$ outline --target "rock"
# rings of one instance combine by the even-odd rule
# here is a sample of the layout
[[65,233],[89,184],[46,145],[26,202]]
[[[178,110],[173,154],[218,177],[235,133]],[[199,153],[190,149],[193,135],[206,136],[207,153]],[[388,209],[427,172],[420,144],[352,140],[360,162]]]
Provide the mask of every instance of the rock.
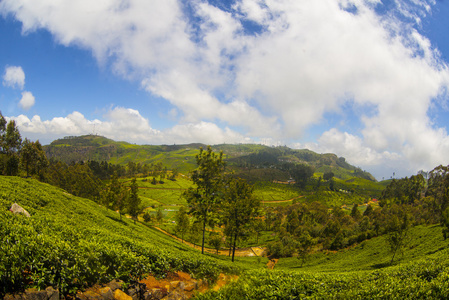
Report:
[[11,206],[10,211],[13,212],[15,214],[20,214],[18,213],[25,215],[26,217],[30,217],[30,215],[26,210],[16,203],[15,203]]
[[25,292],[25,296],[27,300],[47,300],[47,293],[45,290],[41,291],[37,291],[36,289],[27,289]]
[[80,298],[88,300],[102,300],[102,296],[94,291],[88,290],[89,291],[85,291]]
[[114,299],[114,295],[111,288],[107,286],[108,287],[106,287],[99,289],[99,292],[102,297],[102,299],[107,300],[112,300]]
[[116,290],[121,288],[123,283],[123,281],[119,280],[115,280],[117,279],[113,280],[106,285],[108,287],[112,290],[113,293]]
[[169,290],[171,291],[177,289],[180,283],[180,281],[171,281],[170,284],[170,288]]
[[197,282],[188,282],[184,284],[183,290],[188,292],[192,292],[193,290],[197,289]]
[[118,289],[114,291],[114,299],[117,300],[132,300],[132,297],[128,295],[122,291]]
[[3,299],[4,300],[26,300],[26,296],[23,294],[6,294]]
[[47,299],[50,300],[59,300],[60,296],[59,295],[59,290],[52,289],[54,288],[50,286],[48,287],[47,287],[45,291],[47,292]]
[[187,298],[187,296],[183,293],[181,293],[177,291],[174,291],[168,295],[164,298],[162,299],[171,300],[186,300]]
[[151,297],[153,297],[149,299],[162,299],[168,294],[163,290],[158,288],[155,288],[151,289]]

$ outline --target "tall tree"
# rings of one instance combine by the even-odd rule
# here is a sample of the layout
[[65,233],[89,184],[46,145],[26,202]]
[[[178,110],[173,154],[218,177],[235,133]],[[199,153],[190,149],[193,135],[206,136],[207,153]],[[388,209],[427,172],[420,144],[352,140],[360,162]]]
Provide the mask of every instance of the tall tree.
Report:
[[138,195],[138,187],[136,178],[133,178],[131,182],[130,189],[130,194],[128,202],[128,212],[134,220],[134,224],[135,223],[138,216],[141,211],[141,200],[139,196]]
[[187,200],[190,210],[189,212],[202,224],[202,252],[204,255],[204,247],[206,226],[211,219],[211,215],[216,209],[220,200],[219,194],[222,184],[222,179],[225,167],[225,163],[223,160],[223,153],[221,152],[218,154],[213,152],[211,147],[209,145],[205,152],[201,147],[196,157],[196,162],[199,167],[190,174],[195,187],[190,187],[183,195]]
[[253,187],[248,184],[242,179],[238,179],[230,178],[227,182],[226,186],[224,189],[224,201],[222,205],[222,211],[221,215],[227,231],[232,237],[233,242],[232,249],[232,261],[234,261],[235,251],[237,241],[247,229],[248,230],[251,222],[255,221],[260,214],[260,201],[253,196]]
[[0,113],[0,166],[0,171],[8,175],[17,175],[19,168],[19,158],[17,152],[20,150],[22,142],[22,138],[14,120],[10,120],[6,125],[6,121]]
[[48,166],[48,160],[45,154],[39,141],[32,142],[26,138],[22,144],[22,147],[20,151],[20,161],[22,165],[26,172],[27,178],[30,174],[36,174],[40,175],[41,171]]
[[14,120],[10,120],[7,125],[5,134],[2,138],[3,145],[2,145],[4,150],[7,154],[11,154],[16,153],[20,150],[22,142],[22,139],[20,133],[16,124]]

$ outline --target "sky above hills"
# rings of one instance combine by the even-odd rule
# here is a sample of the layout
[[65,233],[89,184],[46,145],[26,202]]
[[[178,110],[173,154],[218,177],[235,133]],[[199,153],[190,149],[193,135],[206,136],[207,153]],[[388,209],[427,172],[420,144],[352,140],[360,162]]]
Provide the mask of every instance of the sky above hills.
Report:
[[76,0],[0,0],[0,110],[5,117],[16,120],[23,136],[46,144],[57,138],[70,135],[97,134],[110,138],[139,144],[226,143],[259,143],[310,149],[319,153],[331,152],[346,157],[347,161],[370,172],[379,179],[416,174],[418,170],[430,170],[440,164],[449,164],[448,107],[449,68],[449,2],[445,0],[418,1],[414,0],[235,0],[231,1],[203,0],[178,1],[174,0]]

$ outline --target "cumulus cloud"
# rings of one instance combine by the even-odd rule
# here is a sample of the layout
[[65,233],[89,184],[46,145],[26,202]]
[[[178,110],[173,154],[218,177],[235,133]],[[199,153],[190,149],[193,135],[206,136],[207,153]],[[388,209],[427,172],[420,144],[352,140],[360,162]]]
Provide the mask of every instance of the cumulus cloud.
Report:
[[35,103],[35,98],[32,93],[28,91],[24,91],[23,93],[22,91],[22,97],[19,103],[19,105],[22,109],[27,110],[29,110]]
[[[225,10],[205,1],[195,0],[187,2],[174,0],[158,1],[88,1],[2,0],[0,10],[4,14],[11,14],[23,24],[23,32],[30,32],[43,28],[52,33],[58,43],[68,46],[78,46],[91,51],[101,64],[109,64],[113,70],[122,76],[139,80],[147,91],[168,101],[177,108],[180,124],[162,133],[152,128],[139,113],[128,109],[114,109],[105,117],[109,119],[95,126],[114,137],[120,132],[129,131],[123,138],[146,141],[159,141],[169,137],[175,142],[197,138],[215,140],[245,140],[246,136],[279,140],[300,140],[311,126],[323,123],[325,114],[342,112],[345,106],[370,107],[368,111],[347,118],[356,118],[363,127],[351,132],[343,132],[336,128],[328,130],[313,144],[314,148],[352,156],[354,162],[369,166],[390,161],[406,161],[411,166],[430,168],[436,163],[444,163],[448,137],[445,128],[433,125],[428,116],[429,108],[437,98],[448,100],[444,90],[449,88],[449,68],[430,41],[415,29],[422,17],[431,12],[435,0],[423,1],[395,0],[393,9],[379,14],[382,2],[374,0],[307,0],[301,1],[239,0]],[[46,128],[59,121],[70,128],[85,132],[82,128],[91,122],[83,119],[76,124],[74,116],[47,121]],[[231,126],[243,129],[243,135],[230,130]],[[340,118],[345,121],[345,114],[341,113]]]
[[32,139],[39,139],[45,142],[50,142],[55,139],[67,136],[93,134],[98,134],[119,141],[124,141],[142,144],[158,144],[189,143],[198,142],[211,144],[226,143],[245,143],[252,142],[252,140],[228,128],[222,129],[215,124],[207,122],[190,123],[182,125],[177,125],[172,128],[161,131],[152,128],[148,119],[142,117],[139,111],[133,109],[120,107],[115,107],[107,111],[104,115],[104,121],[96,119],[92,120],[87,119],[84,115],[76,111],[64,117],[57,117],[50,120],[42,120],[40,116],[36,115],[30,119],[24,115],[8,118],[16,120],[19,129],[23,135]]
[[5,72],[3,76],[3,85],[9,87],[23,89],[25,84],[25,74],[23,70],[20,66],[10,66],[5,68]]

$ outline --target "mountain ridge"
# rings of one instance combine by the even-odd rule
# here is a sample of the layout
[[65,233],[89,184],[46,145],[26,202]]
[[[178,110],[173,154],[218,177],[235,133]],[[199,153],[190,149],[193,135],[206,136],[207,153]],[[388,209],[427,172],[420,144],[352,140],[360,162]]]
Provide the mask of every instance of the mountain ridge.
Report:
[[[72,136],[58,139],[43,147],[48,157],[66,162],[95,160],[124,165],[130,162],[145,164],[154,164],[160,162],[169,168],[176,168],[182,172],[188,172],[196,167],[195,157],[200,147],[206,148],[206,144],[199,143],[164,145],[138,145],[121,141],[117,141],[98,135],[85,135],[83,136]],[[292,149],[286,146],[268,146],[257,144],[220,144],[211,146],[214,151],[222,151],[230,167],[238,174],[249,174],[253,169],[263,170],[267,173],[277,173],[267,171],[277,169],[283,172],[280,179],[288,179],[288,164],[306,164],[314,167],[316,173],[321,174],[328,172],[333,172],[336,178],[347,179],[354,177],[363,178],[373,181],[377,181],[371,174],[347,163],[345,158],[332,153],[319,154],[307,149]]]

